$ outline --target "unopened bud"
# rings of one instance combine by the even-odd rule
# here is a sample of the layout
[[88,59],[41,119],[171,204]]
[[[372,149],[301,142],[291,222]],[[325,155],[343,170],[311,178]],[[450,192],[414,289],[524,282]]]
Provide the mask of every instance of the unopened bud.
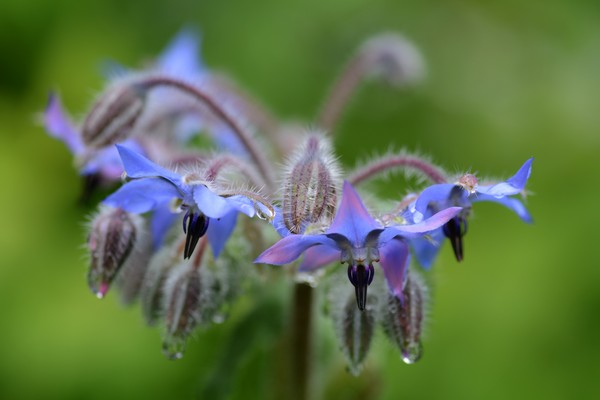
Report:
[[82,137],[85,144],[91,148],[100,148],[114,144],[123,141],[129,136],[132,129],[144,109],[145,99],[145,89],[130,82],[125,83],[111,86],[107,91],[102,94],[86,117],[82,127]]
[[412,364],[419,360],[422,354],[422,350],[421,337],[425,310],[425,306],[427,299],[427,290],[423,279],[415,273],[410,270],[403,291],[403,301],[389,293],[388,302],[384,305],[383,320],[383,327],[386,334],[395,345],[399,347],[403,361],[408,364]]
[[197,325],[200,319],[199,306],[202,286],[200,274],[197,268],[190,262],[184,262],[176,267],[170,274],[164,288],[164,313],[165,333],[163,341],[163,351],[166,356],[171,359],[179,359],[183,357],[186,343],[188,337]]
[[337,197],[337,189],[339,178],[339,170],[335,159],[331,153],[329,142],[324,138],[312,134],[306,141],[300,150],[292,159],[287,170],[284,182],[284,189],[282,205],[283,220],[285,225],[290,232],[295,234],[302,233],[308,224],[317,222],[323,218],[329,218],[334,214]]
[[420,53],[412,43],[397,33],[386,33],[374,37],[367,40],[360,49],[368,63],[370,75],[380,76],[388,81],[391,85],[398,86],[415,83],[421,80],[424,74],[424,62]]
[[343,307],[340,320],[338,324],[340,331],[341,343],[342,349],[348,361],[350,372],[355,375],[359,374],[362,368],[362,365],[368,353],[374,333],[375,325],[375,316],[374,307],[367,307],[363,310],[359,310],[356,306],[355,300],[353,296],[349,296]]
[[91,258],[88,276],[88,283],[91,290],[98,298],[102,298],[106,295],[111,283],[119,270],[128,257],[136,242],[143,220],[138,216],[127,212],[120,208],[102,207],[99,213],[92,222],[87,244]]
[[156,324],[163,314],[164,286],[170,271],[174,269],[176,264],[180,262],[180,258],[182,243],[176,242],[171,243],[168,247],[164,247],[157,253],[151,259],[144,277],[140,292],[141,307],[143,316],[147,324],[151,326]]

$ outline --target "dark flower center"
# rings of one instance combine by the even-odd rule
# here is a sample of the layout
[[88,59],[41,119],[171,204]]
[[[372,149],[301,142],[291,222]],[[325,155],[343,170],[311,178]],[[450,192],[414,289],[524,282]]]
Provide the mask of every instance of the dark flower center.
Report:
[[374,268],[372,264],[369,264],[367,268],[363,263],[358,265],[350,265],[348,268],[348,278],[355,288],[355,291],[358,307],[361,311],[365,309],[367,298],[367,288],[372,282],[374,275]]
[[443,233],[450,241],[454,251],[457,260],[462,262],[463,256],[463,242],[462,237],[466,234],[467,230],[467,222],[465,217],[459,215],[453,218],[446,223],[443,227]]
[[185,215],[183,221],[183,230],[186,235],[186,241],[184,251],[184,259],[189,259],[191,256],[200,238],[206,233],[210,219],[200,212],[192,212],[188,210]]

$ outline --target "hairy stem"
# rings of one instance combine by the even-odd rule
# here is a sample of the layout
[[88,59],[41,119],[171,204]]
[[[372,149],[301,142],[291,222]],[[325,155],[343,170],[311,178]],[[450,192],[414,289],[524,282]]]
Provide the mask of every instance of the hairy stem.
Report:
[[260,173],[266,182],[271,185],[273,181],[269,164],[263,152],[259,150],[257,145],[248,133],[220,106],[210,94],[193,85],[187,83],[183,81],[161,76],[149,78],[139,83],[140,87],[146,89],[161,86],[173,87],[192,96],[206,106],[211,112],[228,126],[236,135],[256,165]]
[[422,174],[433,183],[443,183],[447,182],[447,178],[445,174],[440,168],[425,160],[416,156],[406,155],[391,155],[376,160],[356,170],[349,176],[348,181],[354,185],[361,183],[366,180],[370,179],[379,174],[387,172],[394,169],[411,169]]
[[360,82],[364,74],[367,65],[366,60],[359,55],[353,58],[346,66],[330,90],[323,105],[317,120],[318,126],[325,130],[329,135],[333,135],[334,128],[338,121],[343,109],[347,104],[356,88]]

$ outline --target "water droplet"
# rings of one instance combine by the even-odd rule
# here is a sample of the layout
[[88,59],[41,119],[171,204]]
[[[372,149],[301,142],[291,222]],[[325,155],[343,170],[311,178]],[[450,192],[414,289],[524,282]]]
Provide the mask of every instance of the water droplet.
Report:
[[218,313],[219,314],[215,314],[212,318],[212,322],[216,324],[221,324],[226,321],[226,316],[222,314]]
[[186,343],[184,339],[172,337],[167,337],[163,342],[163,353],[168,359],[173,360],[177,360],[182,358],[184,354],[185,350],[185,345]]
[[402,351],[402,360],[407,364],[413,364],[417,362],[421,358],[422,354],[422,345],[420,341],[412,342],[407,345]]

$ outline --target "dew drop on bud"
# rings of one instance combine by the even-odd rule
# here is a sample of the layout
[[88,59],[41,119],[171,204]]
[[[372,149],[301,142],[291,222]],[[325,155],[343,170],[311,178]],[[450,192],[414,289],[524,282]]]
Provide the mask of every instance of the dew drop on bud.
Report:
[[425,310],[425,306],[427,299],[427,290],[423,279],[416,273],[409,271],[406,283],[403,292],[403,298],[402,300],[391,294],[388,295],[388,301],[384,304],[382,324],[386,335],[400,350],[402,360],[408,364],[413,364],[421,358],[422,354],[422,350],[421,337]]
[[120,142],[126,139],[130,134],[133,127],[144,109],[145,101],[145,90],[139,86],[129,82],[112,85],[106,90],[95,103],[91,110],[87,115],[83,123],[82,130],[82,138],[85,144],[91,148],[100,148]]
[[174,337],[170,337],[163,340],[162,350],[165,357],[171,360],[177,360],[183,358],[184,353],[186,345],[186,340],[181,338]]
[[331,152],[331,146],[326,138],[316,135],[311,135],[306,140],[300,150],[295,153],[288,164],[284,180],[282,207],[283,220],[286,227],[290,232],[295,234],[302,233],[308,224],[317,222],[323,218],[330,218],[334,215],[337,198],[337,189],[339,178],[339,169]]

